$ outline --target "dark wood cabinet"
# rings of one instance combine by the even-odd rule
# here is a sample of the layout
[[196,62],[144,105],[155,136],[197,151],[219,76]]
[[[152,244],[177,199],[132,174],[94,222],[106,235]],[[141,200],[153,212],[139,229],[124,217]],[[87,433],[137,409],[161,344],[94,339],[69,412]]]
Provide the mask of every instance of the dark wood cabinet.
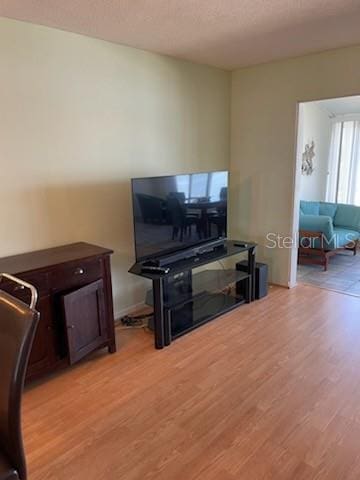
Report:
[[[10,273],[34,285],[38,289],[39,297],[36,308],[41,314],[29,361],[26,379],[33,379],[60,367],[75,363],[85,356],[98,348],[107,347],[111,353],[116,352],[110,265],[111,250],[81,242],[73,244],[0,259],[0,272]],[[29,292],[8,280],[0,283],[0,288],[19,298],[25,302],[29,301]]]
[[44,297],[39,298],[36,308],[40,313],[41,320],[39,321],[38,326],[30,355],[27,374],[28,377],[34,377],[48,371],[55,362],[56,364],[56,354],[54,334],[53,328],[51,322],[52,317],[51,312],[51,298],[49,295]]

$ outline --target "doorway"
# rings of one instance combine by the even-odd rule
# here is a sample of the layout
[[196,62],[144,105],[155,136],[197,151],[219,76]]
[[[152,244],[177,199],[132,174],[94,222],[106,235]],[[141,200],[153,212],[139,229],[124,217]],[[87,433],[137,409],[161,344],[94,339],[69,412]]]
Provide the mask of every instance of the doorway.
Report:
[[[292,260],[292,278],[296,277],[296,282],[308,284],[353,295],[360,296],[360,253],[358,249],[360,242],[360,96],[338,98],[300,103],[299,108],[295,205],[299,205],[299,210],[295,214],[297,241],[297,251]],[[299,253],[299,264],[297,257]]]

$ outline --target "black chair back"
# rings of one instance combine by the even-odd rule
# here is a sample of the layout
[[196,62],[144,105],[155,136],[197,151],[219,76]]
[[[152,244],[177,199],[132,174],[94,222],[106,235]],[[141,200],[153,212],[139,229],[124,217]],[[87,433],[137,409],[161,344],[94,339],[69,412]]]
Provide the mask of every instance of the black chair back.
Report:
[[16,470],[21,480],[26,480],[26,463],[23,445],[21,423],[21,400],[26,370],[29,356],[39,317],[39,313],[21,301],[2,291],[0,282],[0,452],[11,467]]

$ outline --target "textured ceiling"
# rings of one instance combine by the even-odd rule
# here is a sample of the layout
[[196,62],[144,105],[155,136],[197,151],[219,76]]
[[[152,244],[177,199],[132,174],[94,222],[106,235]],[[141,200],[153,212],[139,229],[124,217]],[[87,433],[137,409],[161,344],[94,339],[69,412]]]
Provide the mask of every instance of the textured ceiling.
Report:
[[360,114],[360,96],[349,96],[351,97],[346,97],[324,100],[319,101],[315,102],[317,104],[321,107],[325,109],[330,115],[334,116],[343,115]]
[[350,45],[360,44],[360,0],[355,0],[0,0],[0,16],[8,17],[58,28],[139,48],[228,69]]

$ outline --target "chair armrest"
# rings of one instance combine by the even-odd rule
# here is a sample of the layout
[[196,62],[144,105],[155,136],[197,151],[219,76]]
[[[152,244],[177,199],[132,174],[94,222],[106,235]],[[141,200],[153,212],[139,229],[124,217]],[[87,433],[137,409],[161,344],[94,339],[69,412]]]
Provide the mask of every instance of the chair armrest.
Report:
[[333,221],[331,217],[327,216],[319,215],[300,215],[299,230],[314,232],[319,232],[323,234],[329,244],[334,235]]

